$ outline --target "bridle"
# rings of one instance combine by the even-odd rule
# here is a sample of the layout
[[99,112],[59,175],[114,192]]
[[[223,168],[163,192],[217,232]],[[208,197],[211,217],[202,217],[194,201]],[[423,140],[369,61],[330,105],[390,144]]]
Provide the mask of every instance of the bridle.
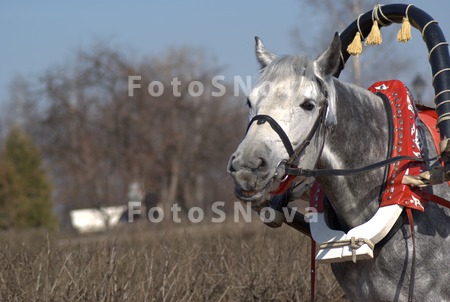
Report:
[[295,169],[300,156],[311,142],[312,139],[319,129],[324,123],[328,110],[328,93],[322,79],[316,76],[315,78],[321,92],[325,100],[324,105],[320,108],[319,113],[313,125],[305,139],[301,142],[297,148],[294,148],[288,136],[279,124],[271,116],[262,114],[254,116],[250,121],[247,127],[246,134],[253,123],[253,122],[257,121],[258,126],[267,122],[268,122],[271,127],[279,136],[287,152],[289,157],[280,161],[276,167],[276,171],[273,178],[280,183],[280,187],[270,194],[280,194],[287,190],[294,178],[301,175],[297,175],[286,173],[288,168]]

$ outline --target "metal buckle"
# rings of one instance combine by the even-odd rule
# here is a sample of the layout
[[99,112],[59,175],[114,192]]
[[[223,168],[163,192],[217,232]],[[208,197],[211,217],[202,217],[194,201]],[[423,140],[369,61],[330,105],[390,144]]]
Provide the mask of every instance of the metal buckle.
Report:
[[286,159],[282,159],[278,164],[275,170],[274,179],[280,183],[285,182],[289,175],[286,172],[287,161]]

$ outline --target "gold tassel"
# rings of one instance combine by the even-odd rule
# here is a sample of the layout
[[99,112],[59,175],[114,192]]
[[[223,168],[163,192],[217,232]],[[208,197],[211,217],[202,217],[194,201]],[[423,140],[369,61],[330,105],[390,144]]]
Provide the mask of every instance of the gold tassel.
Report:
[[348,45],[347,50],[347,52],[351,55],[358,55],[362,53],[362,45],[360,36],[360,32],[357,32],[352,42]]
[[372,28],[366,40],[365,44],[368,45],[379,45],[382,43],[382,39],[380,31],[378,26],[378,22],[375,20],[373,24]]
[[402,25],[400,30],[397,35],[397,41],[400,42],[406,42],[410,40],[412,36],[411,35],[411,26],[408,17],[403,17]]

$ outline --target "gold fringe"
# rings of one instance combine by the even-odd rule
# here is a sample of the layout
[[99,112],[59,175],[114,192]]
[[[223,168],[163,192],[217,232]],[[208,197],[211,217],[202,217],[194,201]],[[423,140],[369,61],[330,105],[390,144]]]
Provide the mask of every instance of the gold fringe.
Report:
[[347,52],[351,55],[358,55],[362,53],[362,45],[361,41],[360,32],[357,32],[353,40],[348,46],[347,48]]
[[406,42],[410,40],[412,36],[411,35],[411,26],[408,17],[403,17],[402,25],[400,30],[397,35],[397,41],[400,42]]
[[372,27],[371,31],[366,39],[365,45],[379,45],[382,43],[382,39],[380,31],[378,26],[378,22],[375,20]]

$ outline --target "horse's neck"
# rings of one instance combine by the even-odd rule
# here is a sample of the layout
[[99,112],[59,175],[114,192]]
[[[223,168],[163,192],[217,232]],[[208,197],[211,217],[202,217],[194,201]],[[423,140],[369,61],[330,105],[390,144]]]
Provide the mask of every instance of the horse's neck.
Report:
[[[384,159],[388,156],[387,149],[389,136],[388,131],[388,123],[382,99],[368,91],[354,85],[348,84],[335,80],[337,104],[336,103],[337,126],[326,134],[324,148],[318,164],[320,168],[346,169],[362,167]],[[334,176],[322,177],[318,179],[322,186],[343,227],[350,228],[362,224],[371,218],[378,208],[378,198],[381,189],[384,173],[384,167],[373,171],[351,176],[338,177]]]

